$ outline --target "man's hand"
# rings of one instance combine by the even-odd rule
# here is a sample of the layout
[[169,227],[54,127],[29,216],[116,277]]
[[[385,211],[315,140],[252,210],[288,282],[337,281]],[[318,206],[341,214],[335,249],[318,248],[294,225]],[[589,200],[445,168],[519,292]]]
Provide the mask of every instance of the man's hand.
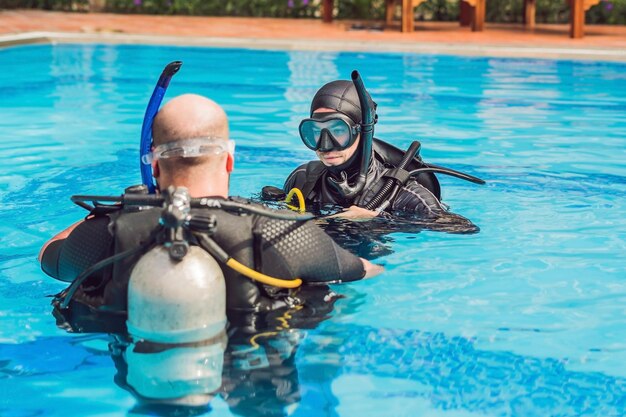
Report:
[[367,260],[360,258],[363,264],[363,266],[365,270],[365,276],[362,278],[365,279],[371,278],[383,272],[384,272],[384,268],[382,266],[375,264],[372,263]]
[[369,219],[374,218],[378,216],[378,212],[370,210],[360,207],[354,205],[346,209],[342,212],[327,217],[330,218],[341,218],[354,220],[363,219]]

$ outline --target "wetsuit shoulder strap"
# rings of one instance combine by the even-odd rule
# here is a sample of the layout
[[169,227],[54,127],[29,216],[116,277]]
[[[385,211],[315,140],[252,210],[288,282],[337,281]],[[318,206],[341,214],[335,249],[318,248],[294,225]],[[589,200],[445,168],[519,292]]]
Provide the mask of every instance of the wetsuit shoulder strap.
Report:
[[326,170],[325,166],[319,161],[312,161],[307,164],[306,174],[306,178],[305,182],[302,187],[301,190],[306,199],[311,193],[315,188],[323,174]]
[[312,201],[316,195],[315,191],[320,179],[326,170],[324,165],[319,161],[311,161],[302,165],[292,172],[286,181],[283,188],[285,193],[289,192],[292,188],[297,188],[301,190],[306,200]]

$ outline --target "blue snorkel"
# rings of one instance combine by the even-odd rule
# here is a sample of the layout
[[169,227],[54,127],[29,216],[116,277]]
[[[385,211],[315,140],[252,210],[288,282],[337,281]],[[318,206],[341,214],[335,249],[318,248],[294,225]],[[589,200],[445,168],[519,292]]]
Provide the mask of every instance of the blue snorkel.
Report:
[[150,194],[154,194],[156,189],[153,179],[151,164],[145,164],[142,160],[144,156],[150,154],[152,145],[152,123],[160,107],[162,101],[171,79],[178,71],[182,65],[182,61],[173,61],[166,66],[161,74],[150,99],[145,113],[141,132],[140,153],[140,170],[143,184],[146,185]]

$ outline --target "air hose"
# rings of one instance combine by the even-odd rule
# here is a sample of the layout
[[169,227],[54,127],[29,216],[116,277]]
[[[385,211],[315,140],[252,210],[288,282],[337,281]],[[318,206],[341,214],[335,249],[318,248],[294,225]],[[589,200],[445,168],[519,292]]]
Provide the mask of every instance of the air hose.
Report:
[[[388,178],[381,189],[365,207],[367,209],[381,211],[393,202],[395,195],[403,184],[399,179],[393,178]],[[419,151],[421,147],[420,141],[413,141],[405,153],[402,159],[396,169],[404,170]]]
[[80,275],[75,278],[69,287],[55,297],[56,300],[60,301],[60,309],[66,309],[68,306],[74,295],[82,283],[94,273],[112,264],[137,253],[141,251],[146,251],[148,247],[152,245],[152,243],[142,245],[122,252],[100,261],[84,270]]
[[228,255],[216,242],[205,234],[194,234],[201,247],[207,251],[219,261],[239,273],[253,280],[269,285],[281,288],[296,288],[302,285],[302,280],[298,278],[292,280],[288,280],[271,277],[247,267]]

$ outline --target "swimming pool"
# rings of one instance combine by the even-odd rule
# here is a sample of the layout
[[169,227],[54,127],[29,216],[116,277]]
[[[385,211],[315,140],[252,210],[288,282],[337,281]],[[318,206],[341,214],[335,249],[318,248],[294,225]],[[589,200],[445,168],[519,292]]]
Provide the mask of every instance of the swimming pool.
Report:
[[[460,57],[428,55],[263,51],[255,50],[95,45],[21,46],[0,50],[4,68],[0,75],[0,154],[3,168],[0,172],[0,301],[0,414],[4,416],[119,415],[141,413],[132,395],[113,382],[116,369],[107,349],[108,338],[100,335],[73,335],[56,328],[46,296],[64,288],[41,273],[35,258],[41,243],[85,213],[68,201],[71,194],[117,194],[127,185],[139,182],[137,151],[143,110],[163,64],[179,58],[185,64],[170,86],[168,98],[187,91],[208,95],[224,106],[230,116],[232,136],[238,143],[232,193],[248,197],[267,184],[279,185],[295,166],[313,156],[297,139],[297,124],[308,111],[308,102],[320,84],[359,69],[380,111],[376,135],[402,148],[419,138],[425,160],[467,171],[488,181],[483,187],[441,176],[444,201],[482,228],[478,235],[455,235],[425,231],[418,234],[391,234],[385,257],[386,273],[376,279],[335,288],[346,297],[338,301],[330,318],[313,329],[296,331],[289,336],[301,340],[296,353],[254,386],[253,380],[211,401],[211,415],[444,416],[626,416],[626,148],[626,65],[615,63]],[[254,373],[242,372],[231,379],[241,381]]]

